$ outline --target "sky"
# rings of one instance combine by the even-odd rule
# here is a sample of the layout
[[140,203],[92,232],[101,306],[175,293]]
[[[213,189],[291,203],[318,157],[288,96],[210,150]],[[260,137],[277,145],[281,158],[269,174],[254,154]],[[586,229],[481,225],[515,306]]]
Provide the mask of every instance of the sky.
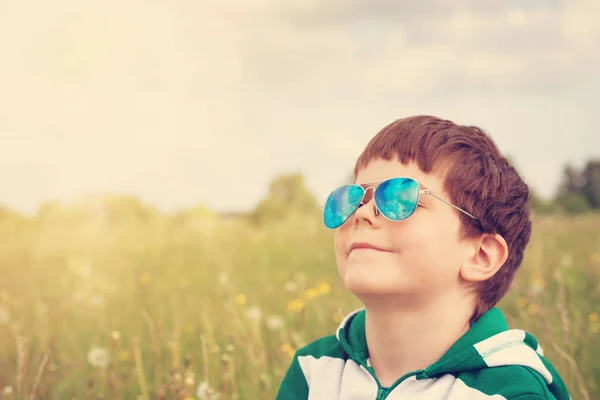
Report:
[[101,2],[20,0],[0,4],[0,204],[31,215],[46,201],[72,202],[87,196],[108,193],[134,195],[166,212],[201,204],[217,211],[251,210],[267,193],[268,185],[277,175],[300,172],[319,201],[347,178],[364,146],[380,129],[397,119],[421,113],[483,128],[518,167],[527,183],[543,197],[552,196],[567,162],[580,168],[587,159],[600,158],[600,134],[597,119],[600,78],[600,4],[599,0],[435,0],[418,2],[405,0],[225,0],[221,1],[163,0],[106,0]]

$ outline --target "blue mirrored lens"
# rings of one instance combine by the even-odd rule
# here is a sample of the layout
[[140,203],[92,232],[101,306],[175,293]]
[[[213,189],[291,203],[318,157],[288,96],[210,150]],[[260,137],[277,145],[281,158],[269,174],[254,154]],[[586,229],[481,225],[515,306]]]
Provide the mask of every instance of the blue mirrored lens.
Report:
[[345,185],[333,191],[327,199],[324,210],[324,223],[328,228],[333,229],[342,225],[356,209],[362,200],[364,192],[362,187],[357,185]]
[[393,178],[381,183],[375,190],[375,201],[381,213],[391,220],[397,221],[406,219],[413,213],[417,206],[419,195],[419,185],[414,179],[406,178]]

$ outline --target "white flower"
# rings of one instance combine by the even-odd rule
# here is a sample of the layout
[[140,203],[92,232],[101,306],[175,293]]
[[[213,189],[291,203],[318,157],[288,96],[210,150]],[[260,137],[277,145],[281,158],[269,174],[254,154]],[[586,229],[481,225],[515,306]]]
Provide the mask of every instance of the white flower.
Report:
[[274,315],[270,315],[267,319],[267,327],[271,330],[275,331],[281,329],[283,325],[283,320],[280,316]]
[[2,393],[2,394],[6,396],[10,396],[13,392],[13,388],[11,386],[7,386],[3,388]]
[[121,334],[120,332],[115,330],[111,334],[112,339],[116,341],[117,341],[121,338]]
[[219,398],[219,394],[215,393],[215,391],[211,388],[209,386],[207,382],[201,382],[198,387],[196,395],[201,400],[216,400]]
[[285,289],[286,291],[294,293],[298,291],[298,285],[296,282],[292,281],[289,281],[285,283]]
[[104,348],[97,347],[93,347],[88,353],[87,360],[88,358],[88,363],[92,366],[96,368],[106,368],[110,361],[110,357],[108,351]]
[[185,384],[188,386],[192,386],[194,383],[194,376],[192,375],[188,375],[185,379]]
[[249,320],[259,321],[262,317],[262,313],[260,309],[256,307],[251,307],[246,310],[245,314],[246,318],[251,319]]
[[218,277],[218,282],[222,285],[226,285],[230,282],[229,275],[225,272],[221,272]]
[[564,267],[571,267],[573,263],[573,261],[572,257],[568,254],[564,253],[563,255],[562,253],[560,264]]
[[89,303],[92,307],[97,308],[101,307],[104,303],[104,299],[101,295],[97,294],[93,295],[89,298]]
[[6,309],[0,306],[0,324],[5,324],[11,321],[10,313]]
[[78,272],[81,278],[85,279],[90,277],[92,272],[92,267],[88,264],[84,264],[79,267],[79,271]]

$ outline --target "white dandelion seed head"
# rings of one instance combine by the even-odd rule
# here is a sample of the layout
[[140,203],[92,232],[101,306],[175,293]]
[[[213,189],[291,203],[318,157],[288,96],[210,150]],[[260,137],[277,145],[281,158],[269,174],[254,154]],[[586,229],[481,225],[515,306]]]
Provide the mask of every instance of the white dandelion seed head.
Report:
[[91,307],[97,308],[101,307],[104,303],[104,299],[101,295],[97,294],[93,295],[89,298],[89,303]]
[[225,272],[221,272],[218,277],[218,281],[221,285],[225,285],[229,284],[230,280],[229,275]]
[[287,281],[284,286],[286,291],[293,293],[297,292],[299,288],[298,284],[296,282],[292,281]]
[[87,359],[89,364],[93,367],[98,368],[106,368],[110,361],[110,357],[109,353],[106,348],[98,347],[92,347],[88,353]]
[[246,318],[247,318],[254,321],[260,321],[262,317],[262,313],[260,309],[259,308],[254,306],[247,309],[245,313]]
[[199,400],[216,400],[219,398],[219,394],[215,392],[212,388],[210,388],[207,382],[201,382],[198,387],[197,392],[196,394]]
[[566,267],[567,268],[572,266],[573,262],[572,256],[570,254],[564,253],[563,253],[561,257],[560,263],[562,267]]
[[6,396],[8,396],[12,394],[13,393],[13,389],[10,385],[5,387],[2,390],[2,394]]
[[276,315],[270,315],[267,319],[267,326],[270,330],[275,331],[281,329],[283,326],[283,320],[280,316]]
[[10,322],[11,318],[9,311],[3,307],[0,306],[0,324],[6,324]]

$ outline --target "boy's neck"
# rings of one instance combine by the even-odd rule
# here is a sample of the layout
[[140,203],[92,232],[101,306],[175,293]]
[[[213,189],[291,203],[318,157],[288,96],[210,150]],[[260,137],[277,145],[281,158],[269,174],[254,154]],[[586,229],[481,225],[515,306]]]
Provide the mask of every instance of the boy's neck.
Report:
[[439,360],[444,354],[469,328],[471,311],[467,304],[458,304],[454,302],[447,302],[443,305],[439,304],[430,306],[426,309],[395,309],[388,307],[367,307],[365,329],[370,363],[383,386],[389,386],[400,377],[406,373],[425,368]]

